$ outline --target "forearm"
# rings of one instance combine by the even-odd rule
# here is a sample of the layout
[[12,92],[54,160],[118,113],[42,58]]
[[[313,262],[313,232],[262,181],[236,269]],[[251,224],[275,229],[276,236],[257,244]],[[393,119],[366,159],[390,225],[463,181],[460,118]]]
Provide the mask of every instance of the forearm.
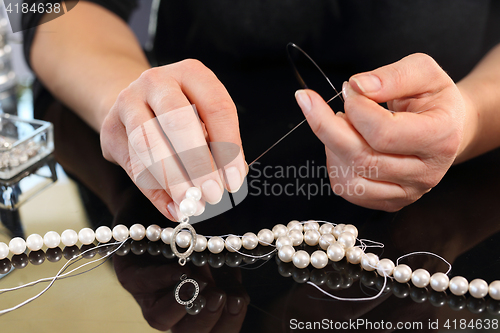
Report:
[[38,27],[32,47],[31,54],[31,60],[32,66],[37,76],[54,96],[71,108],[98,132],[104,119],[120,92],[140,76],[142,72],[150,67],[134,35],[127,25],[121,19],[105,9],[95,4],[81,1],[74,9],[62,16]]
[[459,163],[479,155],[500,146],[500,45],[496,45],[483,59],[474,69],[471,73],[457,84],[466,102],[467,112],[464,131],[464,139],[455,163]]

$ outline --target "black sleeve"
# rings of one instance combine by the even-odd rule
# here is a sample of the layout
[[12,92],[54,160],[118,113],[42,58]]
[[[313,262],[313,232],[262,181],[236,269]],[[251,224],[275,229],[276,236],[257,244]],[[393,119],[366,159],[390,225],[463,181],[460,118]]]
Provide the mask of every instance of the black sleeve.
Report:
[[[42,13],[34,13],[31,11],[26,12],[28,13],[23,14],[21,19],[22,23],[24,46],[24,55],[29,67],[31,68],[30,60],[30,56],[31,47],[38,23],[44,14]],[[137,0],[83,0],[88,1],[98,4],[119,16],[122,20],[127,21],[133,11],[137,6]],[[23,2],[29,4],[29,9],[33,4],[61,2],[60,1],[48,0],[24,0]]]

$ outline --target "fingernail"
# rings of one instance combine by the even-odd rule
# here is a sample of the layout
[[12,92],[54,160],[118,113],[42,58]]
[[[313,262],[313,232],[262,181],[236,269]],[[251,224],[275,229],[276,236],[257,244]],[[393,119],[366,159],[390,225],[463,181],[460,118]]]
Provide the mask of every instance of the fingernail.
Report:
[[173,202],[172,202],[167,205],[167,209],[175,220],[179,221],[177,212],[175,207],[175,203]]
[[248,163],[245,161],[246,173],[246,175],[248,175],[249,169]]
[[241,176],[239,171],[236,167],[232,166],[234,167],[230,167],[225,170],[225,177],[229,188],[228,190],[232,193],[237,192],[241,186],[242,182],[241,180]]
[[295,94],[296,99],[304,114],[305,115],[306,115],[310,112],[312,105],[311,101],[307,93],[303,90],[297,90]]
[[234,315],[238,315],[241,311],[243,308],[244,302],[243,298],[239,297],[228,297],[227,302],[227,309],[230,314]]
[[377,76],[369,74],[360,74],[362,75],[357,75],[351,78],[353,79],[353,80],[358,86],[363,93],[372,93],[376,92],[381,89],[382,85],[380,80]]
[[217,204],[221,200],[223,193],[219,184],[215,181],[211,179],[209,179],[202,184],[202,190],[204,198],[207,202],[213,205]]
[[224,294],[218,292],[212,291],[206,295],[207,299],[207,310],[213,313],[217,311],[223,305],[224,301]]
[[347,93],[348,82],[346,81],[345,81],[342,86],[342,93],[344,100],[346,100],[348,96]]

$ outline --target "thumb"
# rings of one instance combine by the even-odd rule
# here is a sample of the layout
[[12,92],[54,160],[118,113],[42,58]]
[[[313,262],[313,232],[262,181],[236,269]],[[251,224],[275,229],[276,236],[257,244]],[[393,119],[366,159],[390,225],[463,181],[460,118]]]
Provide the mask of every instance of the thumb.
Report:
[[408,56],[396,62],[369,72],[357,74],[351,77],[349,81],[352,88],[357,92],[379,103],[387,102],[396,99],[407,97],[418,97],[425,94],[432,94],[441,90],[454,82],[436,62],[433,58],[425,54],[417,53]]

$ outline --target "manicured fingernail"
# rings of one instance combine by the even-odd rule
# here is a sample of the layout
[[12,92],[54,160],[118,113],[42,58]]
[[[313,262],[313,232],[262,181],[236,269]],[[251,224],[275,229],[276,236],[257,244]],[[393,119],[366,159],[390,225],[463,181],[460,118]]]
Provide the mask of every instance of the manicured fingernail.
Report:
[[207,301],[207,310],[213,313],[217,311],[223,305],[224,301],[224,294],[218,292],[212,291],[211,291],[206,295]]
[[295,94],[296,99],[304,114],[305,115],[306,115],[310,112],[312,105],[312,103],[307,93],[303,90],[297,90]]
[[234,167],[230,167],[225,170],[225,177],[227,182],[228,188],[228,190],[232,193],[237,192],[241,186],[242,182],[241,177],[239,170],[236,167],[232,166]]
[[223,193],[219,184],[215,181],[211,179],[209,179],[202,184],[202,190],[204,199],[209,203],[213,205],[217,204],[221,200]]
[[342,93],[344,100],[346,100],[348,96],[347,93],[347,88],[349,84],[346,80],[343,84],[342,89]]
[[178,221],[179,221],[179,218],[176,209],[175,204],[176,203],[172,202],[167,205],[167,209],[175,220]]
[[363,93],[372,93],[376,92],[381,89],[382,85],[380,80],[377,76],[369,74],[362,74],[352,77],[353,80],[358,86]]
[[227,300],[227,309],[230,314],[234,315],[238,315],[241,311],[243,308],[244,302],[243,298],[239,297],[234,297],[230,296]]

